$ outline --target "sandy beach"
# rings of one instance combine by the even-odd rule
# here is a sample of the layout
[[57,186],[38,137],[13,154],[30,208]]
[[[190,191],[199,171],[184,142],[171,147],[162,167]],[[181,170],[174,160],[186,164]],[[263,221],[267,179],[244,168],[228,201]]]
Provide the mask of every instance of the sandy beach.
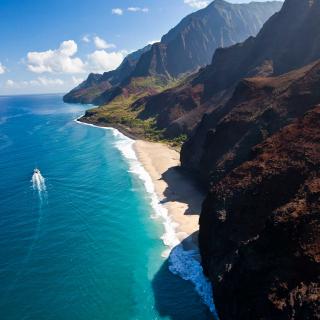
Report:
[[139,140],[135,141],[134,148],[139,160],[145,169],[149,174],[154,184],[157,195],[161,203],[168,211],[168,213],[172,220],[177,225],[176,229],[178,238],[181,242],[187,238],[192,239],[193,244],[188,241],[184,245],[194,245],[197,240],[198,223],[201,206],[204,196],[190,178],[186,177],[179,169],[180,161],[178,152],[161,143],[156,143]]

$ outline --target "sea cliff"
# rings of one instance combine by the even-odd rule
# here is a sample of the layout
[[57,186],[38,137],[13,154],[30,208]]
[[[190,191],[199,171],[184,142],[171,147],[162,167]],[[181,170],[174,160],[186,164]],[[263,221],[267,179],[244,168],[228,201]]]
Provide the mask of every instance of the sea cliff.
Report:
[[[211,283],[213,295],[220,319],[320,319],[320,313],[320,186],[319,182],[320,162],[319,90],[320,80],[320,0],[286,0],[280,12],[274,14],[265,24],[257,36],[230,47],[218,49],[213,56],[212,63],[164,90],[142,96],[126,106],[126,116],[120,121],[107,121],[94,110],[87,113],[83,120],[90,121],[95,118],[99,124],[118,125],[130,134],[137,134],[144,139],[173,141],[182,143],[180,158],[182,169],[193,175],[207,192],[200,215],[199,247],[204,271]],[[157,157],[157,147],[150,153],[146,157]],[[178,192],[180,187],[175,186],[172,192]],[[196,221],[191,219],[194,230]],[[106,106],[100,109],[108,112]]]

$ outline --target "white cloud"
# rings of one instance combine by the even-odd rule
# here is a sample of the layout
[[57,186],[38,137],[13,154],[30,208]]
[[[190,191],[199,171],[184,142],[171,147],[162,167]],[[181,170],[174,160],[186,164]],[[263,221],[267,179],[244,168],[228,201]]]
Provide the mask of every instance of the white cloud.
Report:
[[82,37],[82,41],[86,43],[89,43],[90,42],[90,38],[89,35],[85,35]]
[[61,43],[59,48],[54,50],[49,50],[41,52],[29,52],[27,55],[27,65],[29,70],[35,73],[42,73],[46,72],[53,73],[81,73],[85,72],[84,64],[80,58],[74,56],[77,52],[78,48],[76,42],[72,40],[68,40]]
[[[87,37],[93,41],[97,48],[96,50],[82,59],[76,56],[78,49],[76,42],[72,40],[62,42],[58,49],[39,52],[29,52],[24,63],[26,64],[29,71],[40,74],[43,73],[61,74],[63,75],[70,74],[74,75],[82,73],[99,72],[104,72],[116,69],[121,63],[128,52],[124,50],[107,52],[105,49],[112,48],[116,46],[108,43],[105,40],[97,36],[91,38],[89,34]],[[47,78],[38,78],[34,84],[35,85],[39,83],[43,85],[47,83],[51,85],[61,85],[59,81],[54,83]],[[70,78],[69,82],[73,84],[81,81],[76,78]],[[7,86],[11,86],[9,82]],[[21,81],[18,85],[21,86]]]
[[112,10],[112,14],[119,15],[123,15],[123,10],[120,8],[113,8]]
[[209,3],[209,1],[201,0],[184,0],[184,3],[194,8],[199,9],[206,7]]
[[104,49],[115,48],[116,46],[114,44],[108,43],[103,39],[98,36],[95,36],[93,40],[95,45],[97,49]]
[[92,72],[101,72],[110,71],[115,69],[120,65],[124,58],[126,54],[124,51],[112,52],[107,52],[104,50],[97,50],[92,53],[88,55],[88,69]]
[[7,70],[5,66],[0,62],[0,74],[4,74],[6,71]]
[[150,11],[149,10],[148,8],[132,7],[129,7],[126,9],[130,12],[142,12],[146,13]]

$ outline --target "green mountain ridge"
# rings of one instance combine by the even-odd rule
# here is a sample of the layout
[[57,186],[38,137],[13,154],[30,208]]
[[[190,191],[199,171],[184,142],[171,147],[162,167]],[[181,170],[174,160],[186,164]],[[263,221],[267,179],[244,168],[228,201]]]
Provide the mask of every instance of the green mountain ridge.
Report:
[[[265,21],[275,12],[281,8],[282,3],[274,1],[265,3],[233,4],[220,0],[216,0],[206,8],[198,11],[186,17],[163,37],[160,43],[155,43],[136,60],[132,73],[118,85],[110,86],[109,82],[101,82],[101,78],[91,86],[90,78],[80,86],[80,91],[88,85],[87,91],[98,94],[88,96],[86,91],[84,100],[81,94],[74,100],[79,91],[77,88],[64,97],[65,101],[77,102],[79,100],[105,106],[101,109],[101,113],[98,117],[99,109],[95,109],[94,116],[92,112],[88,112],[83,120],[99,124],[99,122],[116,124],[107,117],[106,106],[119,96],[127,97],[130,93],[133,79],[149,78],[150,87],[142,86],[140,92],[135,91],[136,101],[132,95],[129,99],[132,103],[132,116],[136,119],[136,123],[143,121],[150,123],[153,118],[153,129],[158,132],[165,130],[165,124],[160,126],[156,114],[147,118],[144,109],[150,99],[157,94],[164,92],[178,82],[180,85],[186,82],[192,72],[209,63],[215,50],[221,46],[228,46],[257,33]],[[165,132],[160,136],[164,139],[178,139],[188,133],[188,130],[169,135]],[[155,78],[159,78],[158,83],[163,83],[163,87],[154,86]],[[130,108],[125,104],[126,111],[130,113]],[[101,86],[106,86],[103,93]]]

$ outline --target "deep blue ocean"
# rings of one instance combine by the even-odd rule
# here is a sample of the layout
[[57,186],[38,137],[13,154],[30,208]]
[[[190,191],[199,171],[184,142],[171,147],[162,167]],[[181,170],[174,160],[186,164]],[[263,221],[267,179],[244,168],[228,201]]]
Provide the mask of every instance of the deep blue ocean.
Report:
[[[155,219],[151,219],[153,212],[143,181],[130,170],[130,164],[118,145],[126,146],[127,142],[113,131],[78,124],[73,120],[83,114],[86,106],[63,104],[61,95],[0,97],[0,320],[7,320],[118,320],[150,320],[154,319],[193,320],[209,319],[209,312],[191,282],[184,280],[168,271],[168,260],[161,255],[165,248],[161,238],[164,231],[162,223]],[[40,168],[41,178],[34,176],[34,168]]]

